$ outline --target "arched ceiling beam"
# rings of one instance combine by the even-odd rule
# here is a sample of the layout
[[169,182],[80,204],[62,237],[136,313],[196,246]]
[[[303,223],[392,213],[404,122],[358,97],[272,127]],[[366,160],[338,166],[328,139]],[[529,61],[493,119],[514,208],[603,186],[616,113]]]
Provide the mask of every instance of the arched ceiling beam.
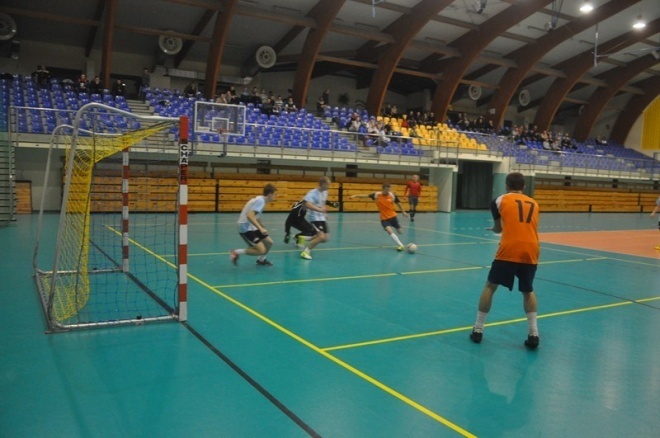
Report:
[[[557,110],[574,85],[578,82],[579,78],[589,71],[593,67],[594,57],[593,51],[587,51],[572,58],[565,70],[566,78],[556,79],[547,91],[543,100],[536,113],[534,123],[538,126],[541,131],[547,130],[551,123]],[[599,52],[607,54],[621,51],[630,46],[658,32],[660,28],[660,19],[657,19],[647,25],[644,29],[631,31],[614,38],[599,46]]]
[[494,126],[500,126],[507,108],[514,94],[522,81],[536,63],[549,52],[563,42],[594,25],[612,16],[640,0],[613,0],[608,3],[594,10],[590,14],[582,16],[553,31],[546,34],[531,44],[514,51],[505,57],[513,60],[518,64],[518,68],[508,69],[500,81],[500,88],[492,95],[488,106]]
[[435,60],[438,56],[434,56],[432,61],[429,56],[423,63],[423,70],[442,74],[442,82],[436,89],[432,102],[431,111],[435,113],[437,120],[442,120],[446,119],[446,113],[460,81],[468,68],[477,57],[491,42],[505,31],[510,28],[512,23],[520,22],[537,11],[544,6],[551,2],[551,0],[531,0],[507,9],[487,21],[476,31],[469,32],[450,44],[461,52],[461,57],[439,62]]
[[106,7],[103,20],[104,32],[102,50],[101,72],[103,76],[102,81],[105,87],[110,88],[110,74],[112,70],[112,50],[114,35],[117,5],[117,0],[107,0],[105,3]]
[[308,91],[313,69],[321,47],[326,37],[334,19],[345,2],[345,0],[319,0],[317,4],[312,9],[307,16],[315,21],[317,27],[309,30],[301,53],[301,57],[295,74],[293,86],[293,98],[295,105],[301,108],[305,106]]
[[[90,26],[87,39],[85,45],[85,56],[86,58],[90,57],[96,37],[98,30],[98,26]],[[103,16],[103,13],[105,9],[105,2],[102,0],[97,0],[96,8],[93,19],[96,22],[100,22]]]
[[588,104],[582,110],[573,132],[573,138],[579,141],[583,141],[587,139],[596,121],[606,105],[617,93],[624,85],[646,69],[655,65],[659,62],[650,53],[631,62],[625,67],[620,67],[610,70],[603,75],[603,79],[608,83],[607,87],[598,89],[590,96]]
[[[379,114],[390,82],[395,70],[405,51],[414,37],[429,21],[431,17],[436,15],[454,0],[422,0],[412,8],[411,13],[403,15],[387,27],[385,33],[392,35],[395,42],[387,46],[378,58],[378,65],[372,78],[367,99],[366,108],[372,114]],[[358,57],[364,58],[364,54]]]
[[[193,35],[200,36],[201,34],[211,21],[217,10],[211,9],[206,9],[198,21],[191,33]],[[194,40],[185,40],[182,47],[181,51],[175,56],[174,65],[178,68],[188,54],[195,42]]]
[[228,33],[230,24],[234,15],[238,0],[219,0],[222,7],[222,12],[218,12],[215,21],[210,45],[207,58],[204,93],[207,99],[214,99],[216,92],[217,80],[220,70],[222,56]]
[[650,104],[660,95],[660,81],[655,77],[651,77],[636,83],[634,85],[641,88],[645,91],[645,95],[638,95],[634,96],[627,102],[625,111],[620,113],[614,125],[610,134],[610,139],[619,143],[624,144],[634,124],[646,108]]

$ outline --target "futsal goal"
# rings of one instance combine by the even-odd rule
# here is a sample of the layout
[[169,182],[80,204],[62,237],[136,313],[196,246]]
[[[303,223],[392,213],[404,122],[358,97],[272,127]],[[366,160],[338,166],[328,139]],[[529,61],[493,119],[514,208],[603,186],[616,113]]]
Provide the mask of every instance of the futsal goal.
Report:
[[44,194],[51,178],[49,174],[60,155],[64,165],[62,177],[62,200],[59,214],[44,213],[46,195],[42,196],[33,262],[37,286],[49,328],[54,331],[156,321],[187,319],[187,234],[188,122],[187,117],[175,118],[141,116],[97,103],[91,103],[82,107],[76,114],[72,125],[59,125],[52,134],[44,179]]

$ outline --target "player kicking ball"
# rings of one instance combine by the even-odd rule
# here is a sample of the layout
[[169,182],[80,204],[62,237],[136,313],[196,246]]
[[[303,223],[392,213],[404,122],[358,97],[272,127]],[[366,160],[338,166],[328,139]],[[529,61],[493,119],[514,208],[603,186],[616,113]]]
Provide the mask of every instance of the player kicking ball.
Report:
[[391,185],[388,183],[383,183],[381,192],[376,192],[369,194],[359,194],[350,196],[351,199],[358,198],[369,198],[375,201],[379,210],[381,224],[383,228],[397,245],[397,251],[403,251],[405,248],[394,230],[401,235],[401,227],[398,221],[395,205],[399,207],[404,217],[408,216],[399,199],[394,193],[390,191]]
[[272,240],[261,221],[261,215],[266,205],[274,200],[277,188],[271,184],[267,184],[264,188],[262,194],[251,199],[247,202],[241,212],[238,220],[239,232],[240,236],[246,241],[249,247],[245,249],[239,249],[231,250],[230,255],[230,259],[236,267],[238,263],[239,256],[244,254],[257,257],[256,265],[271,266],[274,264],[266,258],[269,251],[273,244]]

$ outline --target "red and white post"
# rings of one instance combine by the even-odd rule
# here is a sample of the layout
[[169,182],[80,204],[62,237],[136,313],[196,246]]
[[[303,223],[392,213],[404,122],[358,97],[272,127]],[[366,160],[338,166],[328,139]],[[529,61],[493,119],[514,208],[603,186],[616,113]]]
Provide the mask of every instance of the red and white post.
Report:
[[129,148],[127,148],[122,151],[122,271],[128,273],[130,269],[129,265],[129,184],[130,171],[129,162]]
[[178,319],[182,322],[187,320],[187,303],[188,243],[188,174],[189,156],[188,131],[189,119],[185,116],[181,116],[179,126],[179,146],[180,150],[179,163],[179,232],[178,265],[179,289],[178,293],[179,309]]

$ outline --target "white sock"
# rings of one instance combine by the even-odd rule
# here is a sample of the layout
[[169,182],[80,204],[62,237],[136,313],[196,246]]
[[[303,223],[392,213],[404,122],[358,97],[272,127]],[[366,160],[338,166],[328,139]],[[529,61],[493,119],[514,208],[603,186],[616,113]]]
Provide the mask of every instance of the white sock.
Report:
[[483,331],[484,329],[485,323],[488,313],[479,311],[477,313],[477,317],[476,321],[474,325],[474,329],[478,331]]
[[528,335],[534,336],[538,336],[537,317],[537,312],[527,312],[526,315],[528,322],[529,326],[529,330]]
[[398,237],[395,233],[391,233],[390,236],[397,244],[398,246],[402,246],[403,245]]
[[311,250],[310,251],[309,247],[305,247],[303,251],[304,252],[309,253]]
[[238,249],[234,250],[235,253],[241,255],[239,254],[244,254],[246,253],[246,249]]

